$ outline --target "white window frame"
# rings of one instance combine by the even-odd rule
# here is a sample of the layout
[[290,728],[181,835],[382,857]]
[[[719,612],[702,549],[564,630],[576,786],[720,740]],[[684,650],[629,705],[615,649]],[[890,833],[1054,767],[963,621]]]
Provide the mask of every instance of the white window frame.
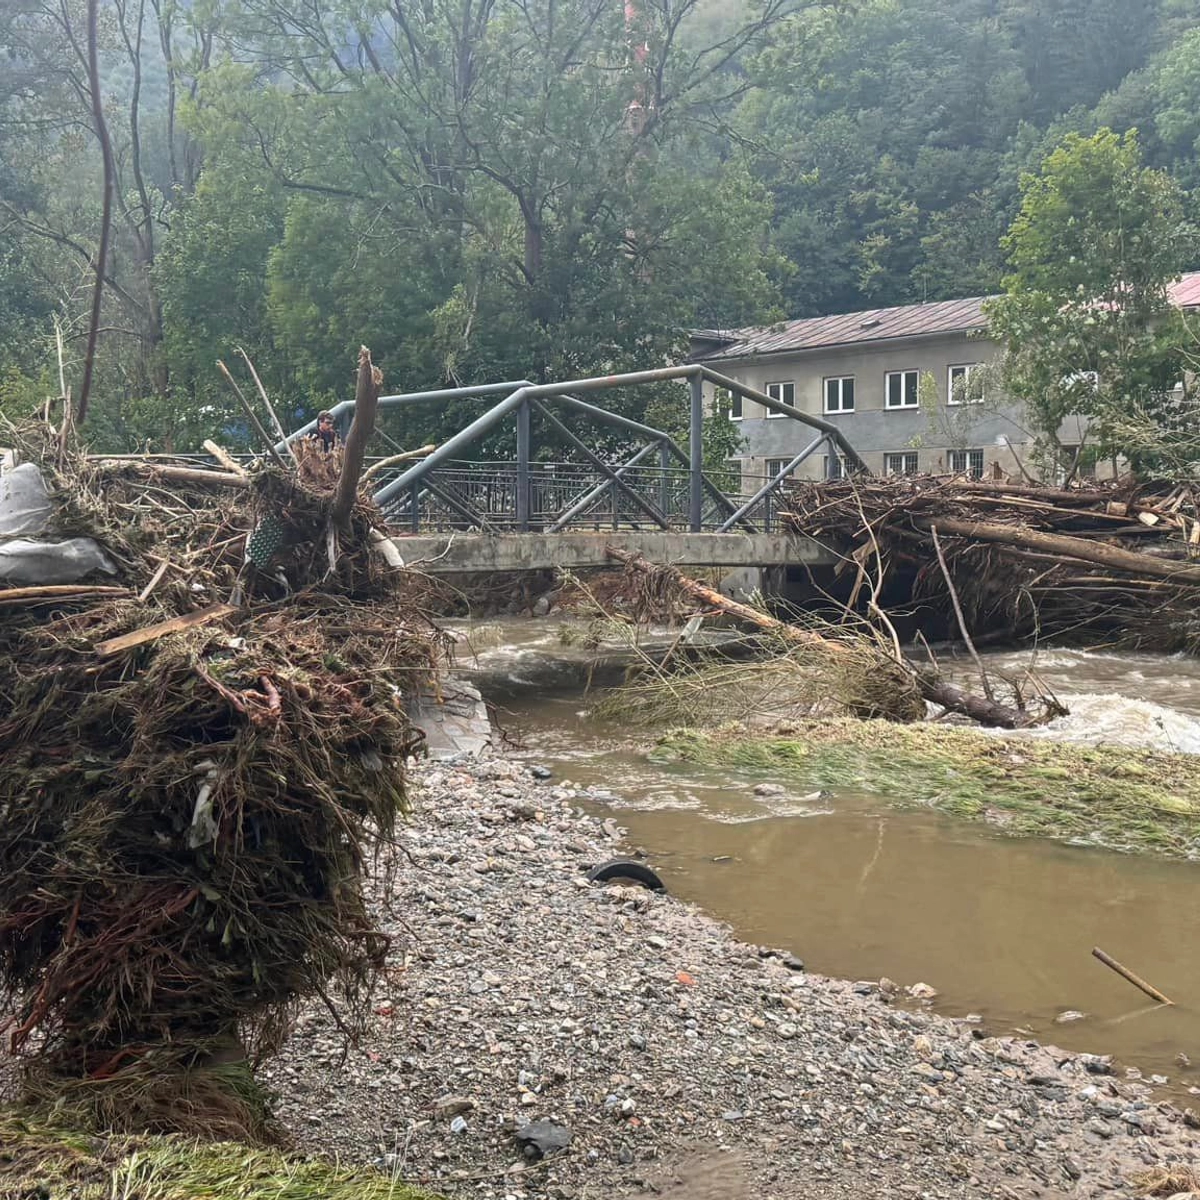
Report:
[[[764,386],[764,392],[773,399],[796,410],[796,385],[794,379],[769,383]],[[775,412],[767,409],[766,415],[768,419],[785,419],[786,414]],[[782,394],[784,388],[791,388],[792,401],[784,400]]]
[[[953,406],[983,403],[985,399],[984,382],[980,383],[980,394],[976,397],[970,395],[971,377],[977,370],[981,370],[984,364],[978,363],[950,364],[947,369],[947,381],[948,385],[947,404]],[[955,372],[962,372],[967,396],[965,401],[956,397],[955,380]]]
[[[769,458],[764,460],[764,466],[766,474],[768,480],[771,480],[782,474],[784,469],[791,460],[788,458]],[[776,464],[778,469],[773,471],[771,465]]]
[[[884,475],[900,477],[909,476],[919,473],[919,451],[906,450],[897,452],[885,452],[883,456]],[[895,459],[902,459],[902,469],[898,471],[892,469],[891,461]],[[912,461],[912,471],[906,469],[910,457]]]
[[[971,448],[969,449],[950,449],[947,454],[947,458],[950,471],[954,474],[964,474],[973,478],[982,478],[986,464],[986,458],[984,450],[980,448]],[[971,465],[971,458],[974,454],[978,456],[979,470],[977,475]],[[955,456],[962,456],[963,465],[960,467],[955,465]]]
[[[723,406],[724,402],[728,401],[727,419],[734,422],[740,422],[744,417],[744,399],[740,392],[722,387],[715,390],[715,402],[718,407]],[[735,406],[739,411],[735,411]]]
[[[826,415],[835,415],[845,413],[853,413],[856,409],[856,396],[855,375],[825,377],[822,381],[822,396],[823,410]],[[838,407],[834,408],[830,406],[829,384],[837,384],[837,391]],[[849,406],[845,406],[845,386],[848,382],[851,386],[851,397]]]
[[[885,372],[884,403],[885,411],[914,411],[920,408],[919,390],[920,386],[920,373],[918,369],[909,368]],[[897,405],[890,404],[891,380],[896,377],[900,377],[902,382],[900,387],[901,403]],[[907,403],[905,399],[908,390],[904,382],[904,377],[911,375],[916,377],[916,389],[913,403]]]

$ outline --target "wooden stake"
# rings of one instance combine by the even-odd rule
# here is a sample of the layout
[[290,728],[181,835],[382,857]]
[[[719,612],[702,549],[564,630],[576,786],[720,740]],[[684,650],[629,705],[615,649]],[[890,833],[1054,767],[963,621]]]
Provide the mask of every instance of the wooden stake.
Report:
[[236,352],[246,364],[251,374],[257,389],[272,421],[280,441],[284,442],[293,459],[298,463],[298,455],[293,444],[289,441],[280,421],[269,399],[268,395],[254,366],[244,348],[237,347]]
[[1173,1006],[1173,1001],[1099,948],[1095,947],[1092,951],[1093,956],[1138,988],[1144,993],[1162,1005]]

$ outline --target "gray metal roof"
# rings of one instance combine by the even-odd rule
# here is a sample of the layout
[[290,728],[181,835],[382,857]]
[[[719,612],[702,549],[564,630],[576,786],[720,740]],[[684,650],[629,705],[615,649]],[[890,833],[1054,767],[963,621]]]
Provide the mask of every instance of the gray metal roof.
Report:
[[[780,325],[731,331],[723,336],[730,343],[700,356],[705,360],[733,359],[791,351],[798,351],[941,333],[965,332],[985,325],[982,308],[985,297],[894,307],[792,321]],[[704,341],[712,337],[712,331],[705,331]]]
[[[940,334],[963,333],[986,328],[983,306],[988,297],[974,297],[956,300],[886,308],[797,320],[772,326],[731,330],[723,333],[713,330],[697,331],[693,336],[700,342],[720,342],[725,344],[696,356],[703,361],[733,360],[762,355],[801,351]],[[1200,307],[1200,271],[1185,274],[1171,289],[1172,301],[1183,308]]]

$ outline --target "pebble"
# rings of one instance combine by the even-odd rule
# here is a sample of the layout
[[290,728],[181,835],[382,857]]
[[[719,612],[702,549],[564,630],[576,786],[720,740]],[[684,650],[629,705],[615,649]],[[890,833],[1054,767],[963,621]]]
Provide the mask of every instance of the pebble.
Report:
[[[976,1025],[886,1003],[902,990],[889,980],[848,982],[807,975],[796,955],[739,944],[726,927],[672,897],[629,886],[589,887],[580,868],[611,859],[620,828],[580,810],[576,785],[546,786],[526,764],[498,758],[452,765],[419,763],[411,771],[416,811],[398,835],[402,848],[371,877],[371,902],[391,941],[385,1002],[373,1001],[362,1043],[343,1060],[343,1039],[320,1003],[305,1004],[284,1053],[263,1068],[264,1083],[279,1096],[277,1112],[305,1150],[365,1163],[402,1144],[405,1175],[437,1179],[433,1190],[454,1200],[595,1200],[671,1190],[669,1168],[688,1145],[733,1150],[747,1182],[717,1194],[730,1199],[808,1200],[813,1194],[955,1200],[968,1196],[1049,1196],[1066,1185],[1082,1198],[1111,1193],[1111,1184],[1160,1161],[1186,1161],[1193,1132],[1140,1081],[1116,1080],[1109,1057],[1049,1052],[1027,1038],[993,1037]],[[927,984],[908,989],[913,1000],[937,996]],[[541,1154],[552,1164],[544,1175],[528,1171]],[[666,1154],[664,1185],[652,1160]],[[513,828],[514,814],[527,810],[529,824]]]

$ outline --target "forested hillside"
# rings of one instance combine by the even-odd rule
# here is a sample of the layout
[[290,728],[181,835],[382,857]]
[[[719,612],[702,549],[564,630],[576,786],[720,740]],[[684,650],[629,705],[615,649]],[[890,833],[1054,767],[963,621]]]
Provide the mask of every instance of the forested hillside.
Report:
[[[243,346],[291,417],[346,395],[356,346],[367,341],[393,384],[420,387],[447,381],[559,377],[646,364],[676,350],[687,326],[720,326],[997,290],[1005,270],[1000,240],[1020,207],[1019,181],[1071,132],[1137,128],[1146,163],[1169,170],[1193,202],[1200,185],[1200,0],[876,0],[834,7],[795,0],[418,0],[244,0],[238,4],[103,0],[96,23],[101,101],[112,146],[113,208],[91,428],[110,447],[190,445],[228,424],[231,408],[215,363]],[[87,69],[87,4],[0,0],[0,410],[19,414],[59,387],[54,322],[60,327],[69,383],[84,354],[101,220],[102,156]]]

